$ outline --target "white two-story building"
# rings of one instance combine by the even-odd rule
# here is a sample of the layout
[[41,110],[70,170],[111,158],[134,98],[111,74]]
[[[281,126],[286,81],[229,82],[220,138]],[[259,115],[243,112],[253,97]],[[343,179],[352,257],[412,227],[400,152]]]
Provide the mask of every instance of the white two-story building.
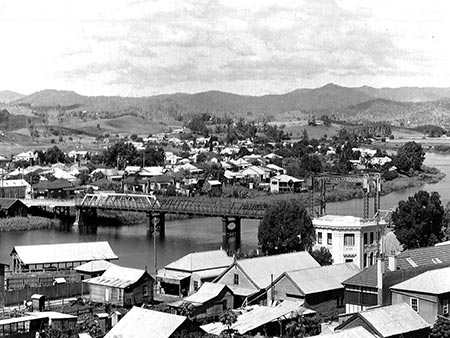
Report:
[[363,268],[372,265],[376,263],[377,253],[379,249],[382,232],[386,226],[386,222],[382,219],[364,219],[359,217],[334,215],[328,215],[313,219],[313,223],[316,233],[316,243],[313,249],[317,249],[321,247],[325,247],[331,252],[334,264],[354,262],[359,268]]

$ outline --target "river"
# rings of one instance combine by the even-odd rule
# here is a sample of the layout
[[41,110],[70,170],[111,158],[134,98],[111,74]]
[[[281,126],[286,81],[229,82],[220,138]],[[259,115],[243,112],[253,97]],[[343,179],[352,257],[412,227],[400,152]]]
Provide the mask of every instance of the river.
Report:
[[[153,271],[154,263],[153,239],[146,236],[147,224],[139,224],[130,226],[110,227],[98,226],[96,234],[78,234],[70,231],[50,230],[21,231],[17,232],[0,232],[0,262],[10,262],[9,254],[15,245],[20,245],[93,241],[108,241],[119,258],[118,264],[138,268],[148,267],[149,271]],[[173,221],[166,221],[166,237],[162,240],[157,237],[157,265],[160,267],[190,252],[219,249],[221,245],[221,218],[193,218]],[[427,153],[425,160],[425,165],[437,168],[446,174],[445,178],[437,184],[427,184],[419,188],[412,188],[382,196],[381,201],[381,209],[387,210],[396,206],[399,200],[404,200],[419,190],[437,191],[441,196],[441,200],[445,206],[450,200],[450,155]],[[333,214],[362,216],[362,199],[341,202],[327,203],[327,214]],[[257,228],[260,221],[252,220],[243,220],[242,227],[242,249],[247,250],[257,248]]]

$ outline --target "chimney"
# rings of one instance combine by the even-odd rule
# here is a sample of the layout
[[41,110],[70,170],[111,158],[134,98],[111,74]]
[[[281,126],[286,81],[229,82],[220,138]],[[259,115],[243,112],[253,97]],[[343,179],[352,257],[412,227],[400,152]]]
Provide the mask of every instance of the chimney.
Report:
[[395,255],[394,254],[390,254],[388,258],[388,267],[390,271],[396,271],[397,269],[397,260]]
[[383,282],[384,264],[384,260],[382,256],[378,256],[377,261],[377,277],[378,305],[382,305],[383,293]]

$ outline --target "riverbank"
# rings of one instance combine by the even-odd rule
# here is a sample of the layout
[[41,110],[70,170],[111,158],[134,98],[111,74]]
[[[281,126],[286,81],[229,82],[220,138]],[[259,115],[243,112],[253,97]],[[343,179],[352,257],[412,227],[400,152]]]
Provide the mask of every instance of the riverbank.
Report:
[[35,230],[50,229],[59,226],[59,222],[58,220],[37,216],[30,217],[12,217],[8,218],[0,219],[0,232],[16,231]]

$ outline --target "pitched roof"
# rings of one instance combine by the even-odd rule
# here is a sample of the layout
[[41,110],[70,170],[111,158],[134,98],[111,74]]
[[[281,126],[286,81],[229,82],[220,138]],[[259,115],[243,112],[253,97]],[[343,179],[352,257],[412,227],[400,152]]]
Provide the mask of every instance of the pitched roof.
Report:
[[[342,282],[352,276],[358,273],[361,270],[353,263],[345,263],[341,264],[338,264],[318,267],[287,272],[283,274],[293,281],[304,295],[343,288]],[[282,278],[281,276],[278,280]]]
[[303,182],[304,180],[299,179],[289,175],[284,174],[280,174],[280,175],[275,176],[271,178],[271,181],[287,182],[291,181],[294,183]]
[[227,253],[223,250],[214,250],[210,251],[207,251],[190,253],[171,263],[165,266],[165,270],[175,270],[191,272],[211,269],[223,267],[227,267],[233,262],[233,258],[228,257]]
[[426,247],[415,249],[406,250],[401,253],[397,256],[397,267],[401,269],[407,268],[427,265],[434,264],[446,263],[450,263],[450,245],[440,245],[438,246]]
[[219,296],[221,292],[225,289],[231,292],[228,287],[224,284],[216,283],[205,282],[198,291],[190,296],[183,299],[183,302],[186,302],[202,304]]
[[109,286],[119,288],[125,288],[137,282],[146,272],[145,270],[123,267],[113,264],[111,264],[109,268],[100,276],[88,279],[83,282],[90,284]]
[[310,338],[318,337],[321,338],[375,338],[375,336],[371,334],[371,333],[361,326],[357,326],[359,327],[356,327],[340,331],[328,334],[322,334],[315,336],[311,336]]
[[[355,285],[367,287],[373,287],[373,288],[377,287],[377,264],[375,264],[363,269],[362,271],[351,277],[342,282],[342,284],[347,285]],[[386,271],[386,265],[387,265],[384,261],[384,271]]]
[[72,185],[69,181],[63,178],[62,178],[51,181],[42,181],[34,185],[33,184],[33,189],[40,190],[48,190],[61,189],[69,187],[73,186]]
[[153,338],[169,338],[187,319],[186,317],[162,312],[135,307],[133,307],[105,336],[105,338],[113,338],[117,337],[128,338],[147,338],[150,336]]
[[[276,306],[271,307],[256,305],[249,307],[250,311],[242,313],[237,317],[237,321],[231,326],[232,329],[237,330],[240,334],[244,334],[276,320],[279,318],[285,319],[296,313],[301,314],[311,314],[316,312],[303,307],[301,302],[289,301],[284,301]],[[226,329],[226,326],[219,322],[214,322],[200,327],[210,334],[220,335],[221,332]]]
[[81,265],[75,268],[76,271],[83,272],[87,272],[89,273],[106,271],[106,270],[112,263],[109,262],[104,260],[95,260]]
[[278,278],[281,274],[288,271],[319,267],[320,267],[319,263],[306,251],[298,252],[277,255],[252,258],[237,261],[236,263],[247,275],[260,289],[266,288],[272,281],[272,277],[274,279]]
[[24,265],[35,264],[72,262],[79,261],[87,261],[103,259],[110,260],[118,259],[118,257],[112,250],[108,242],[104,241],[105,242],[88,242],[74,243],[52,244],[35,245],[15,246],[10,254],[16,253]]
[[428,271],[423,273],[391,287],[391,289],[402,290],[424,293],[432,294],[437,295],[450,292],[450,267]]
[[17,199],[4,198],[0,198],[0,209],[8,209],[14,204],[17,202],[20,204],[25,205],[24,203]]
[[431,326],[427,322],[406,303],[402,303],[394,305],[374,308],[359,312],[335,328],[338,330],[346,327],[345,326],[356,318],[359,317],[377,333],[382,337],[389,337],[409,332],[420,330]]

